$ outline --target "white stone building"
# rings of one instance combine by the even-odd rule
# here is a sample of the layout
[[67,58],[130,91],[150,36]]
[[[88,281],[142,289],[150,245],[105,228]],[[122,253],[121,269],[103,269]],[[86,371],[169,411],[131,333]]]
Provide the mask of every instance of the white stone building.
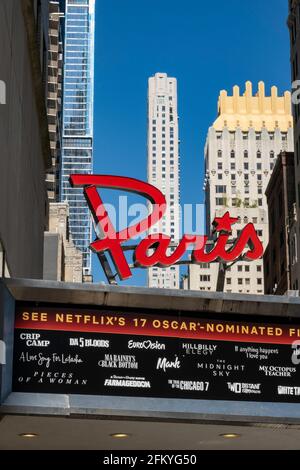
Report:
[[[178,129],[177,100],[177,80],[168,76],[164,73],[156,73],[154,77],[150,77],[148,83],[148,182],[159,188],[165,195],[169,210],[158,225],[153,228],[150,233],[157,232],[161,232],[171,236],[173,241],[177,242],[179,238],[179,229],[180,225],[178,212],[179,202],[179,152]],[[168,268],[153,267],[148,270],[148,287],[173,288],[179,288],[179,266],[173,266]]]
[[[207,232],[211,231],[211,223],[215,217],[229,211],[232,217],[239,217],[239,222],[233,226],[232,238],[235,238],[246,223],[253,222],[265,249],[268,243],[268,213],[265,193],[276,158],[281,150],[293,151],[293,122],[291,114],[291,96],[287,90],[283,96],[277,96],[277,87],[271,87],[271,96],[266,96],[263,82],[258,83],[258,92],[253,96],[251,83],[247,81],[244,95],[240,95],[239,87],[233,87],[233,96],[228,96],[226,91],[221,91],[218,104],[218,117],[209,129],[205,149],[205,197]],[[264,282],[263,259],[252,262],[239,262],[226,269],[224,292],[230,292],[260,294],[264,294]],[[184,287],[197,290],[216,290],[217,277],[219,265],[214,263],[209,266],[190,265],[188,275],[184,282]]]

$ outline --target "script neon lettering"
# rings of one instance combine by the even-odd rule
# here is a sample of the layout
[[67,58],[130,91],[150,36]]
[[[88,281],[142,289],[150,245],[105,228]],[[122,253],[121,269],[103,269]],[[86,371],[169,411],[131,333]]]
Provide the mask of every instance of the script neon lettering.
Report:
[[[76,174],[70,176],[70,184],[74,187],[82,187],[89,207],[101,234],[89,247],[97,254],[109,252],[117,272],[122,280],[131,277],[132,273],[124,252],[126,248],[126,242],[146,232],[162,218],[167,208],[165,197],[157,188],[145,182],[136,179],[120,176]],[[192,263],[208,263],[216,261],[233,262],[241,257],[250,261],[260,258],[263,254],[263,247],[253,224],[249,223],[244,227],[232,246],[228,247],[228,242],[233,226],[239,219],[231,217],[227,211],[222,217],[216,217],[213,222],[214,229],[217,235],[214,245],[208,252],[207,247],[208,236],[204,235],[184,235],[173,252],[169,250],[171,239],[168,235],[160,233],[148,235],[139,243],[134,252],[133,257],[134,265],[143,268],[155,266],[168,267],[177,263],[184,255],[188,247],[193,247],[192,256]],[[141,195],[150,201],[153,205],[153,209],[148,216],[137,223],[118,232],[114,228],[97,188],[106,188],[123,190]]]

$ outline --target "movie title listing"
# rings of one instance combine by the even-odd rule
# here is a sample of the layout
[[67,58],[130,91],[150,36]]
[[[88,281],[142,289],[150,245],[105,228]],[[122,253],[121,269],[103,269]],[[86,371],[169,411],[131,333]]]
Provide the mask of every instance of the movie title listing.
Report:
[[[289,331],[300,329],[297,325],[258,325],[234,322],[179,317],[175,319],[144,314],[115,312],[87,313],[83,311],[71,312],[40,309],[33,321],[32,315],[24,315],[28,310],[21,309],[17,315],[15,335],[14,356],[13,390],[19,392],[106,395],[141,397],[280,402],[300,402],[300,366],[292,361],[294,351]],[[253,329],[263,336],[259,344],[255,335],[252,341],[244,341]],[[195,325],[195,336],[188,337]],[[206,337],[210,328],[213,333]],[[99,323],[91,324],[95,318]],[[223,332],[216,336],[215,331]]]

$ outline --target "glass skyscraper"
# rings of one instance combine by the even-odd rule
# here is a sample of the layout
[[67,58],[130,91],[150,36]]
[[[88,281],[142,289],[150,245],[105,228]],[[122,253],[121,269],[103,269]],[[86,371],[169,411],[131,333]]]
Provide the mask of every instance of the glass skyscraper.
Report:
[[63,131],[62,154],[60,178],[60,200],[69,202],[69,221],[71,235],[75,245],[83,252],[83,275],[91,275],[91,253],[89,248],[92,228],[89,210],[81,189],[71,188],[69,181],[69,174],[80,173],[91,173],[93,166],[93,105],[94,83],[94,51],[95,29],[95,0],[62,0],[61,4],[65,15],[63,28],[64,40],[64,69],[63,92]]

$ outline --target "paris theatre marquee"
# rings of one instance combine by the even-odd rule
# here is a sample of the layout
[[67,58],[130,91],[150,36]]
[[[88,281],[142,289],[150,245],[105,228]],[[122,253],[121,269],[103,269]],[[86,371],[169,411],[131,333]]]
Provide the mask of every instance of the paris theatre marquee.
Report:
[[[6,279],[2,281],[0,289],[2,358],[0,381],[1,389],[1,413],[5,415],[29,414],[33,415],[77,416],[135,417],[144,420],[200,422],[263,423],[300,423],[300,302],[298,298],[152,289],[105,285],[71,284],[43,281]],[[134,247],[132,263],[125,254],[127,244],[159,221],[166,207],[165,199],[158,189],[143,182],[129,178],[88,175],[72,175],[72,186],[82,187],[96,223],[103,234],[91,244],[109,278],[112,274],[106,260],[109,254],[120,280],[131,277],[133,267],[170,266],[180,261],[188,247],[193,246],[192,263],[223,261],[254,260],[262,256],[263,249],[252,224],[247,224],[228,249],[228,239],[235,220],[227,213],[214,221],[215,238],[212,249],[206,236],[185,234],[173,252],[169,253],[170,238],[162,234],[147,235]],[[113,188],[142,194],[154,205],[152,213],[132,227],[116,232],[101,199],[99,188]]]

